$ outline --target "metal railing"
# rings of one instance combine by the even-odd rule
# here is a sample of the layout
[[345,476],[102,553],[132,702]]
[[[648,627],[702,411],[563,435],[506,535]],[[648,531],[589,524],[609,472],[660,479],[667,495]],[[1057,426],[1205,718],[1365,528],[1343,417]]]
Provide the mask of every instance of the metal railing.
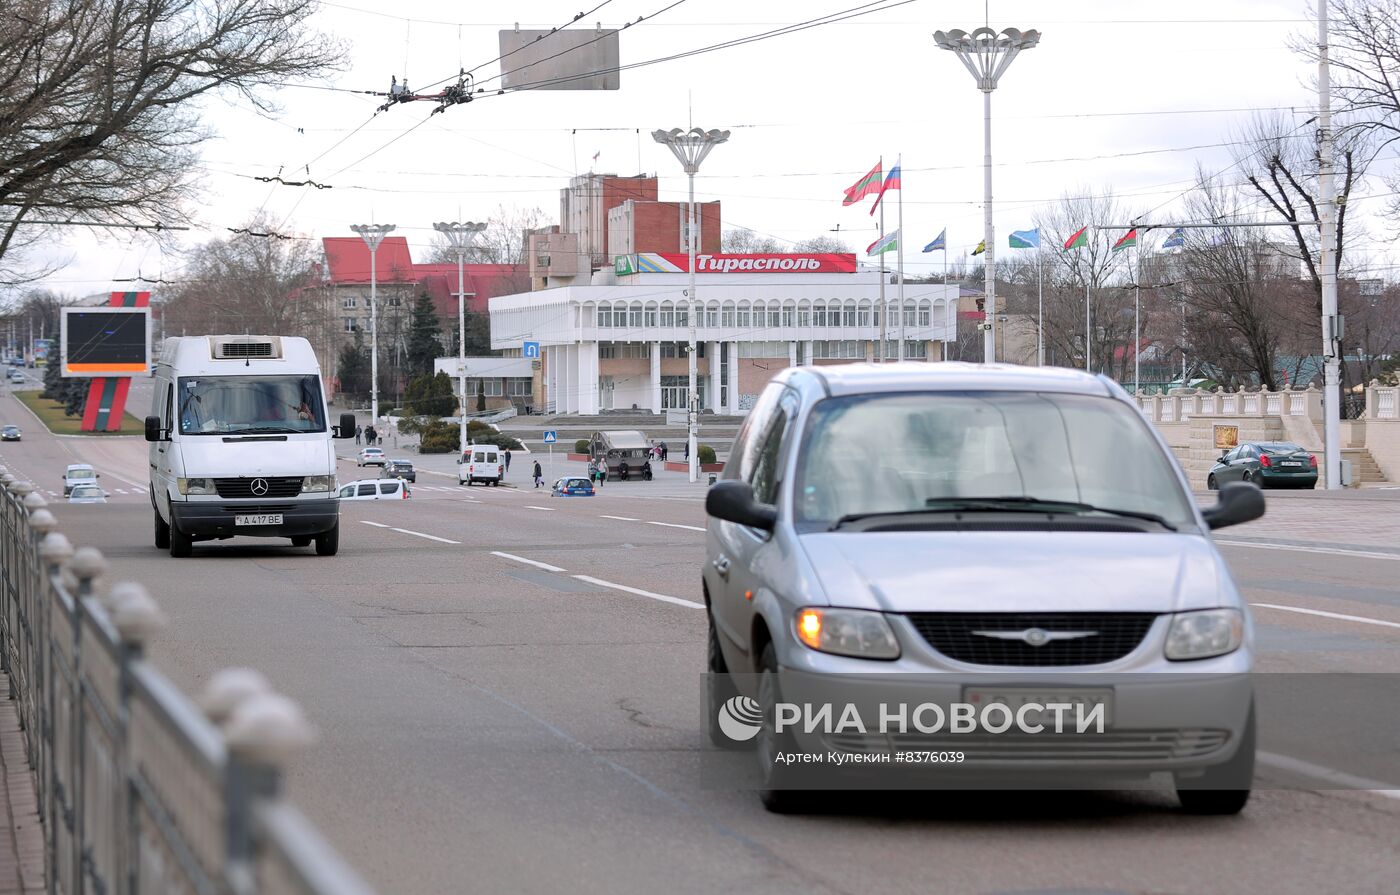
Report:
[[164,622],[157,604],[140,584],[125,582],[104,586],[107,563],[95,548],[72,549],[38,492],[0,467],[0,666],[9,676],[29,762],[34,771],[45,844],[47,892],[75,894],[194,893],[198,895],[331,895],[371,895],[371,891],[279,791],[284,762],[313,741],[313,731],[294,702],[273,691],[258,672],[228,668],[214,675],[201,699],[202,711],[144,657],[144,645]]

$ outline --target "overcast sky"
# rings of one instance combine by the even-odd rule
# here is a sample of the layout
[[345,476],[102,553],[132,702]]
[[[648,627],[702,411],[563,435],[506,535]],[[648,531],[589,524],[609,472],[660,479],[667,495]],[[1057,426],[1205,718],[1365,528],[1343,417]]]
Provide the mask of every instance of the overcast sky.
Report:
[[[792,241],[834,231],[860,254],[876,234],[866,207],[841,207],[842,192],[882,157],[887,170],[902,153],[906,270],[914,275],[943,264],[940,254],[920,255],[919,249],[947,226],[951,260],[978,243],[982,229],[982,98],[967,70],[932,42],[933,30],[983,25],[987,3],[917,0],[869,16],[622,73],[619,91],[494,94],[430,117],[432,103],[403,104],[372,118],[378,97],[288,85],[273,97],[281,109],[272,120],[223,99],[205,103],[205,121],[218,135],[204,147],[205,203],[187,245],[226,235],[261,207],[282,232],[318,237],[350,234],[351,223],[393,223],[422,259],[432,243],[433,220],[486,220],[500,207],[539,208],[556,222],[559,190],[575,172],[659,173],[662,199],[684,198],[686,183],[678,162],[649,136],[658,127],[730,128],[732,137],[709,156],[696,183],[698,199],[722,199],[724,224]],[[1287,48],[1289,35],[1316,33],[1302,0],[1224,0],[1160,3],[1089,0],[1067,3],[991,0],[990,24],[1042,30],[1041,45],[1018,56],[993,98],[997,242],[1059,195],[1111,189],[1134,209],[1167,221],[1199,163],[1214,170],[1231,164],[1229,146],[1253,109],[1280,108],[1301,125],[1313,114],[1312,68]],[[496,58],[499,29],[517,25],[497,4],[414,0],[393,4],[325,2],[313,21],[347,43],[346,69],[326,83],[342,90],[387,90],[391,74],[417,88]],[[859,0],[686,0],[620,35],[623,65],[690,50],[856,6]],[[181,260],[144,236],[55,232],[71,264],[43,284],[58,291],[83,294],[113,289],[112,279],[139,275],[178,279]],[[675,0],[611,0],[574,28],[613,27],[664,8]],[[553,27],[600,2],[533,0],[522,28]],[[268,187],[255,176],[305,177],[334,188]],[[498,64],[477,71],[478,83],[495,88]],[[891,203],[886,228],[894,230],[896,207]]]

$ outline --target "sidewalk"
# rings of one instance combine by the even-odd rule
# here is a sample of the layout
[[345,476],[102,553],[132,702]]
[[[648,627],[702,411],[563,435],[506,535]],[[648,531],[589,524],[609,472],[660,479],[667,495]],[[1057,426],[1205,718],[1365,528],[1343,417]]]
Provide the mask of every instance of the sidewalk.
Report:
[[0,672],[0,770],[3,774],[3,784],[0,788],[0,895],[37,895],[44,892],[44,838],[38,813],[33,774],[26,760],[24,742],[15,705],[9,697],[10,688],[8,676]]

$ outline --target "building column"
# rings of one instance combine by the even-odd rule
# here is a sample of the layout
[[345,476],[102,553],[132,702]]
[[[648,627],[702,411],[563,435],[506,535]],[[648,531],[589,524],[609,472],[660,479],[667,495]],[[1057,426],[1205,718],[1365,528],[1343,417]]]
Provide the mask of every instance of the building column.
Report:
[[707,342],[706,349],[709,367],[708,397],[707,408],[716,413],[721,413],[719,397],[720,391],[721,349],[721,342]]
[[568,345],[561,345],[558,351],[557,392],[555,403],[557,413],[573,413],[574,407],[573,364],[571,354],[574,346]]
[[661,385],[660,341],[649,342],[650,372],[651,410],[656,413],[662,413]]
[[813,360],[813,340],[806,340],[804,344],[804,364],[808,366],[814,365]]
[[577,367],[579,383],[578,389],[579,399],[579,413],[590,415],[599,413],[599,369],[598,344],[595,340],[578,345],[578,362]]
[[789,367],[797,367],[797,345],[796,341],[788,341],[788,363]]
[[729,372],[729,376],[732,412],[740,413],[739,406],[739,341],[731,343],[731,360]]

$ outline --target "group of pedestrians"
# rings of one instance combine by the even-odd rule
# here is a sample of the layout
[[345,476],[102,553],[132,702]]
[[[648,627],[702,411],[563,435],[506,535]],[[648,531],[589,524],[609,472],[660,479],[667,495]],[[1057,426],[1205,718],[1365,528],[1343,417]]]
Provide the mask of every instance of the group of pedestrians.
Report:
[[357,425],[355,431],[355,443],[370,446],[382,444],[382,437],[378,432],[373,425],[363,426]]
[[653,441],[651,447],[650,451],[652,458],[663,462],[667,459],[668,449],[666,442],[662,441]]

